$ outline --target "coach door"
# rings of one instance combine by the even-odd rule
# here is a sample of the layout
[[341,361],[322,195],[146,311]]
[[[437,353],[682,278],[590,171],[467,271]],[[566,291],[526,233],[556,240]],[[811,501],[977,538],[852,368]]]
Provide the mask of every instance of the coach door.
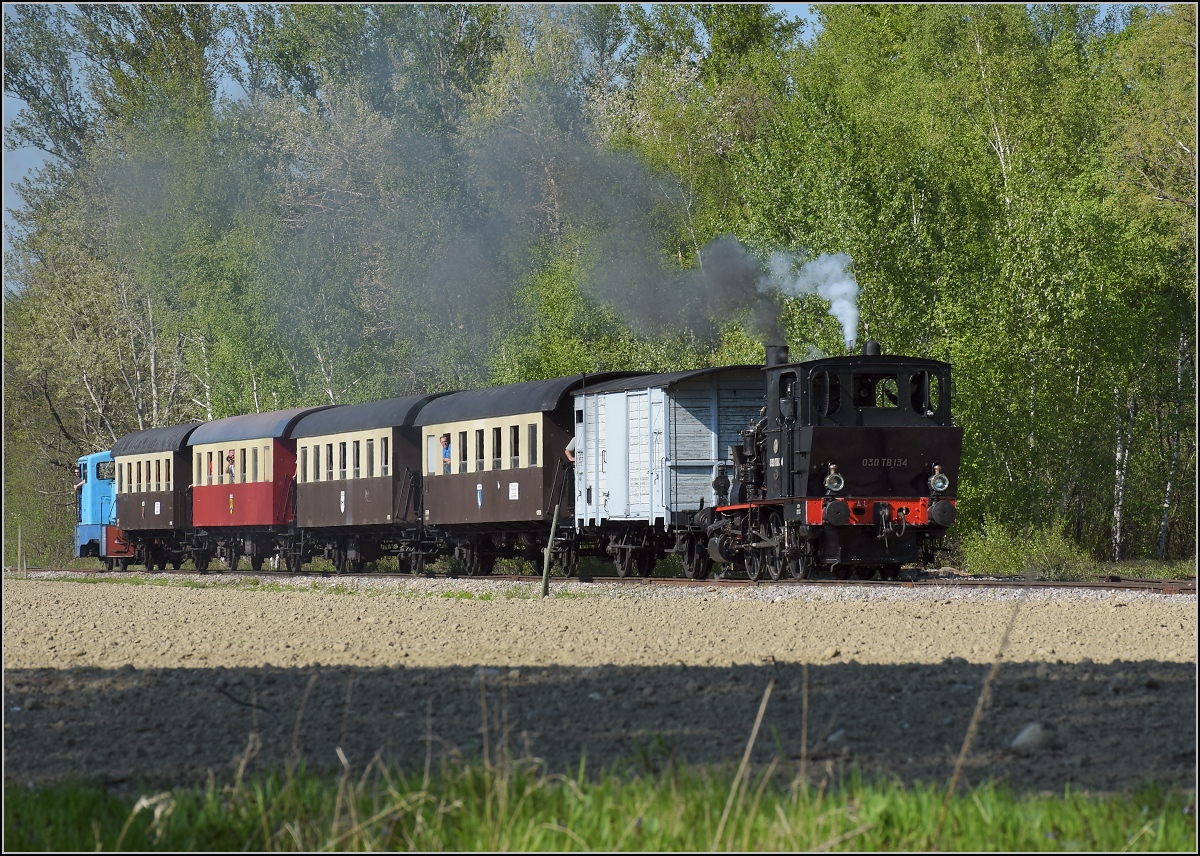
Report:
[[647,516],[648,522],[652,522],[657,518],[665,517],[666,464],[663,389],[651,389],[651,394],[649,427],[650,431],[650,476],[652,504]]
[[627,519],[644,519],[649,516],[651,483],[650,466],[649,395],[645,390],[627,395],[627,433],[629,445],[627,475]]

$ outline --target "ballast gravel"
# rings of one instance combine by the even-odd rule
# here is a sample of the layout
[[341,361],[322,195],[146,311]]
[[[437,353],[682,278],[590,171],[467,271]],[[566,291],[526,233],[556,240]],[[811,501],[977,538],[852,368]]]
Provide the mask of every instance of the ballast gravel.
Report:
[[1148,781],[1194,790],[1196,769],[1196,597],[1130,591],[867,586],[671,586],[553,580],[550,599],[540,599],[540,584],[482,579],[293,577],[282,584],[241,576],[96,575],[88,583],[34,572],[4,578],[4,772],[6,785],[75,777],[127,788],[189,784],[304,761],[310,769],[363,770],[375,759],[410,769],[490,755],[539,759],[554,771],[625,769],[650,773],[673,762],[737,765],[766,697],[752,762],[820,783],[851,771],[903,781],[945,784],[953,772],[985,683],[988,691],[958,782],[1002,781],[1017,791],[1127,790]]

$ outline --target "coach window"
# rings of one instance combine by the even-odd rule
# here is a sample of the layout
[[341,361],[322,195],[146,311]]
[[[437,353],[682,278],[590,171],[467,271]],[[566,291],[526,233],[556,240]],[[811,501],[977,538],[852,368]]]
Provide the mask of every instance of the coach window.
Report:
[[389,454],[389,438],[381,437],[380,453],[381,475],[385,477],[389,475],[389,465],[390,461]]
[[492,470],[500,469],[502,464],[502,428],[498,427],[494,427],[492,433]]
[[431,434],[427,436],[426,440],[427,446],[427,473],[430,475],[436,475],[440,469],[439,465],[440,457],[440,445],[436,435]]
[[458,433],[458,473],[464,473],[468,472],[468,456],[467,431],[462,431]]
[[519,468],[520,464],[519,452],[520,438],[520,434],[519,425],[513,425],[510,429],[510,466],[514,469]]
[[528,467],[538,467],[538,426],[535,424],[528,424]]
[[161,492],[162,486],[161,460],[155,460],[155,492]]
[[116,467],[116,492],[119,494],[123,492],[123,473],[121,468],[118,464]]
[[300,462],[299,471],[300,475],[299,480],[302,483],[306,483],[308,476],[308,447],[302,447],[300,449]]
[[320,444],[316,444],[312,446],[312,464],[311,481],[316,482],[320,481]]
[[360,441],[352,441],[352,478],[356,479],[360,478],[361,457],[360,456]]
[[138,460],[137,465],[136,473],[137,477],[137,492],[142,492],[142,462]]
[[168,492],[172,491],[171,466],[172,460],[169,455],[164,461],[164,490]]
[[344,481],[347,477],[347,443],[343,441],[338,444],[338,478]]
[[333,457],[333,445],[331,443],[325,445],[326,481],[333,481],[334,464]]
[[484,436],[484,429],[476,429],[475,433],[476,459],[476,471],[480,471],[484,470],[485,459]]
[[244,484],[247,480],[247,451],[245,447],[240,450],[240,481]]
[[366,451],[366,478],[374,478],[375,474],[374,459],[374,439],[368,439],[365,441]]
[[257,447],[253,447],[251,450],[251,465],[252,469],[251,476],[251,480],[255,482],[259,482],[259,456]]
[[262,449],[262,480],[268,482],[272,480],[273,474],[270,453],[270,446],[264,446]]

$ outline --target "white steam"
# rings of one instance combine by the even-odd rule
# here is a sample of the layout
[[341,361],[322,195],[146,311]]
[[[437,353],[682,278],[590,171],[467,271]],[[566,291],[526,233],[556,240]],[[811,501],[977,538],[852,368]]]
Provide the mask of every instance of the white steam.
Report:
[[859,287],[850,268],[853,259],[845,253],[824,254],[801,265],[798,273],[793,272],[797,260],[788,252],[774,252],[769,259],[767,275],[759,286],[760,291],[777,290],[786,295],[796,297],[815,294],[830,303],[829,314],[840,322],[847,347],[852,349],[856,341],[859,316],[857,301]]

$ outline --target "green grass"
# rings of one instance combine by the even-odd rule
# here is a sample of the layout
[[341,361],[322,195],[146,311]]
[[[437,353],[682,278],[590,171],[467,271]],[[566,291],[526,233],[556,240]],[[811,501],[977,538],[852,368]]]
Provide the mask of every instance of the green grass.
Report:
[[1196,842],[1194,797],[1148,787],[1127,795],[1095,795],[1070,791],[1060,795],[1014,795],[1001,786],[987,785],[953,796],[943,822],[944,789],[848,779],[802,786],[787,780],[776,763],[735,785],[732,772],[673,766],[654,774],[610,772],[597,778],[549,774],[535,763],[493,765],[477,762],[458,766],[444,765],[435,775],[402,773],[374,764],[361,774],[323,775],[303,771],[258,776],[227,785],[145,792],[144,796],[120,796],[91,784],[62,784],[34,790],[12,785],[5,789],[5,847],[10,850],[78,851],[91,850],[223,851],[232,850],[581,850],[688,851],[723,850],[788,851],[822,849],[857,851],[902,850],[986,851],[1137,850],[1192,851]]

